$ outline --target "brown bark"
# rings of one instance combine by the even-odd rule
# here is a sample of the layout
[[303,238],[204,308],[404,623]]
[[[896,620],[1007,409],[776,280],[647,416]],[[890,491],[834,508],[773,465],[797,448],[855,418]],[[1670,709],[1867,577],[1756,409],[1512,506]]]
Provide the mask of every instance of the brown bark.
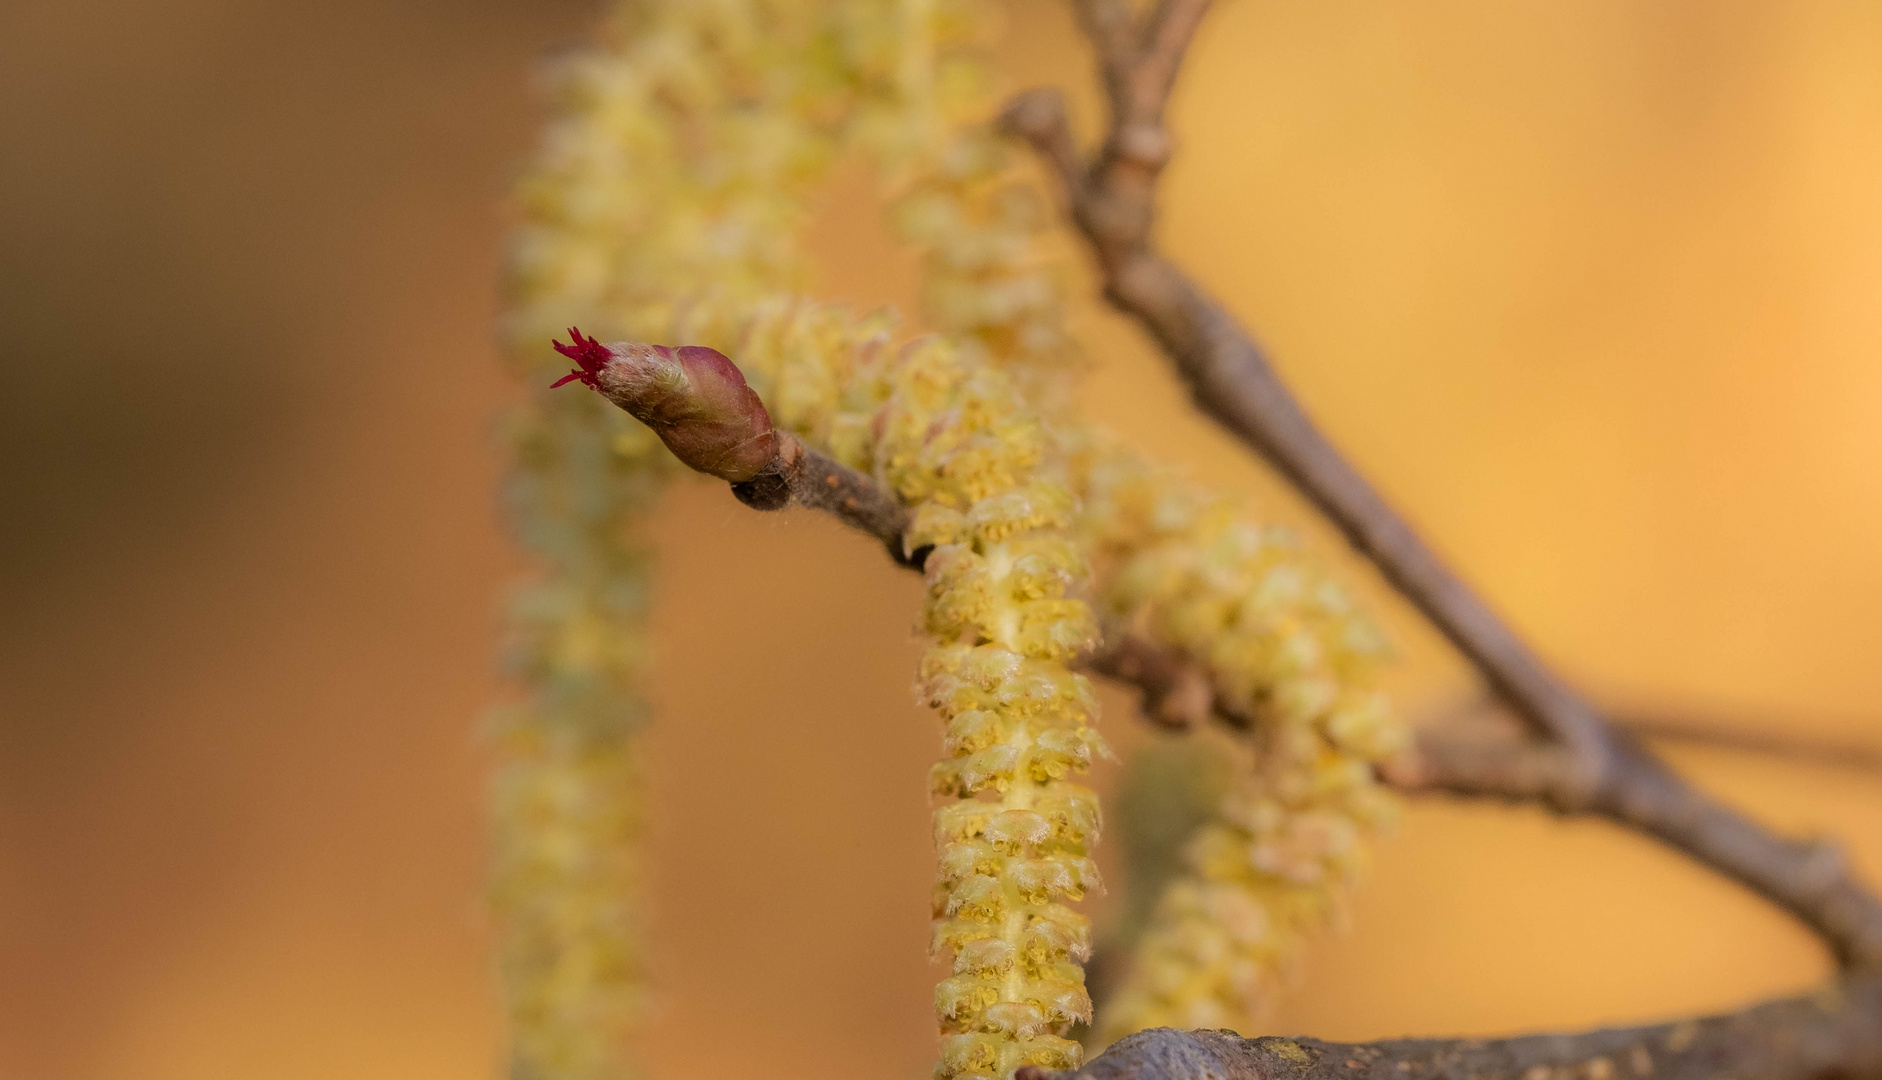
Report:
[[809,447],[787,432],[777,431],[777,455],[758,477],[732,487],[736,498],[755,509],[776,510],[793,503],[832,514],[847,524],[880,540],[897,562],[920,569],[926,551],[907,552],[901,542],[910,520],[910,511],[891,494],[866,476]]
[[1871,773],[1882,773],[1882,750],[1872,745],[1786,732],[1748,730],[1705,721],[1624,715],[1615,718],[1613,722],[1635,736],[1646,740],[1729,750],[1806,764]]
[[1854,976],[1812,995],[1773,1001],[1730,1014],[1636,1027],[1491,1039],[1403,1039],[1354,1044],[1295,1037],[1243,1038],[1229,1032],[1152,1029],[1124,1038],[1075,1072],[1024,1071],[1016,1080],[1319,1080],[1745,1080],[1823,1080],[1882,1076],[1882,976]]

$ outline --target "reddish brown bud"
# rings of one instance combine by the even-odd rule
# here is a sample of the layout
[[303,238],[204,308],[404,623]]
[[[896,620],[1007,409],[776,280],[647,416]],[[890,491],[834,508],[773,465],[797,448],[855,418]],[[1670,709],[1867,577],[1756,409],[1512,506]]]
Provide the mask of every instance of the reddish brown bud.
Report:
[[665,346],[621,341],[603,346],[571,329],[576,345],[555,347],[582,366],[556,384],[579,379],[652,428],[681,462],[694,469],[735,483],[751,480],[766,469],[778,452],[778,439],[768,412],[734,363],[716,350],[699,346]]

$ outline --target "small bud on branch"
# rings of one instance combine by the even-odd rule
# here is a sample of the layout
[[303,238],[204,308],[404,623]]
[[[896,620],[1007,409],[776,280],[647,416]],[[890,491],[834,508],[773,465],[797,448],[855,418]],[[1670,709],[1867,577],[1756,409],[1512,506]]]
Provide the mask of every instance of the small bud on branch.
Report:
[[649,426],[683,464],[736,484],[751,480],[770,466],[778,451],[778,435],[766,408],[735,365],[719,351],[700,346],[667,346],[622,341],[604,345],[571,327],[572,346],[553,341],[555,349],[581,366],[552,385],[556,387],[579,380]]
[[552,342],[557,351],[580,365],[551,386],[581,381],[650,427],[682,463],[695,470],[730,482],[736,498],[757,510],[779,510],[793,502],[834,514],[851,526],[884,540],[897,562],[920,567],[928,549],[906,552],[903,543],[910,512],[886,488],[802,443],[790,432],[777,430],[766,407],[731,360],[714,349],[697,346],[669,346],[627,342],[603,344],[571,327],[572,345]]

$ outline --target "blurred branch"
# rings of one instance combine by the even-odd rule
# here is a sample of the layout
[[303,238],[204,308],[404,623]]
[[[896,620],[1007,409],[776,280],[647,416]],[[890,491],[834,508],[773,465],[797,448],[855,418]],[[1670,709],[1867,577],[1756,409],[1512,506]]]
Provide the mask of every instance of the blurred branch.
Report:
[[1224,705],[1217,697],[1206,670],[1173,651],[1161,648],[1141,637],[1107,628],[1102,646],[1088,658],[1087,666],[1095,673],[1136,687],[1142,694],[1140,710],[1145,717],[1169,729],[1187,729],[1202,725]]
[[[1096,50],[1111,109],[1109,135],[1089,162],[1078,151],[1059,92],[1041,88],[1019,94],[1004,111],[1005,128],[1030,142],[1060,177],[1072,219],[1093,249],[1107,298],[1151,333],[1186,382],[1199,407],[1260,453],[1337,525],[1351,543],[1473,663],[1493,690],[1547,740],[1506,751],[1441,743],[1421,745],[1416,785],[1457,793],[1543,802],[1561,813],[1600,815],[1660,839],[1782,906],[1819,934],[1845,967],[1882,967],[1882,905],[1859,885],[1830,847],[1785,840],[1686,785],[1629,737],[1609,725],[1458,577],[1314,426],[1235,318],[1156,251],[1150,240],[1156,180],[1170,153],[1162,117],[1179,60],[1208,0],[1166,0],[1140,19],[1126,0],[1076,0],[1082,23]],[[1168,699],[1160,688],[1177,685],[1168,667],[1147,667],[1137,658],[1137,669],[1156,672],[1153,706]]]
[[[1785,730],[1753,729],[1712,720],[1680,719],[1627,711],[1611,714],[1610,724],[1637,740],[1710,748],[1774,759],[1788,763],[1882,774],[1882,746],[1856,741],[1822,737]],[[1456,732],[1480,726],[1484,733],[1507,738],[1515,731],[1516,718],[1496,698],[1476,693],[1433,716],[1430,723]]]
[[1229,1032],[1152,1029],[1125,1038],[1075,1072],[1056,1073],[1035,1068],[1021,1070],[1016,1080],[1078,1077],[1083,1080],[1477,1080],[1712,1080],[1723,1076],[1757,1077],[1761,1080],[1807,1080],[1882,1075],[1882,975],[1852,976],[1814,995],[1773,1001],[1724,1015],[1639,1027],[1494,1039],[1403,1039],[1364,1043],[1335,1043],[1307,1038],[1241,1038]]
[[1882,774],[1882,749],[1867,744],[1802,736],[1791,733],[1739,729],[1695,721],[1622,715],[1613,721],[1617,726],[1642,739],[1735,751],[1805,764]]
[[760,510],[775,510],[794,504],[831,514],[846,524],[880,540],[898,563],[920,570],[925,551],[905,552],[902,539],[910,520],[910,511],[870,478],[803,444],[794,434],[777,431],[778,452],[768,467],[755,479],[731,485],[734,495],[747,505]]
[[1654,838],[1737,881],[1798,918],[1829,943],[1844,965],[1874,968],[1882,951],[1882,909],[1856,878],[1839,846],[1828,840],[1795,841],[1776,836],[1684,782],[1661,762],[1630,744],[1621,745],[1602,787],[1590,799],[1571,780],[1573,769],[1566,749],[1531,739],[1500,741],[1458,737],[1428,730],[1421,732],[1415,756],[1388,772],[1388,780],[1401,788],[1542,804],[1562,814],[1601,817]]
[[[1263,455],[1331,520],[1357,549],[1476,665],[1493,687],[1541,730],[1576,750],[1576,782],[1594,788],[1610,753],[1599,717],[1479,599],[1322,435],[1279,380],[1260,351],[1228,312],[1153,249],[1150,238],[1155,180],[1169,151],[1161,129],[1162,97],[1146,90],[1147,101],[1133,96],[1141,85],[1162,86],[1137,70],[1160,56],[1123,47],[1105,22],[1086,15],[1098,45],[1114,100],[1111,134],[1095,158],[1083,165],[1072,138],[1061,94],[1048,88],[1026,91],[1009,103],[1004,115],[1007,128],[1032,143],[1060,176],[1073,219],[1095,252],[1108,299],[1148,329],[1186,381],[1199,407]],[[1111,10],[1119,5],[1085,2],[1080,10]]]

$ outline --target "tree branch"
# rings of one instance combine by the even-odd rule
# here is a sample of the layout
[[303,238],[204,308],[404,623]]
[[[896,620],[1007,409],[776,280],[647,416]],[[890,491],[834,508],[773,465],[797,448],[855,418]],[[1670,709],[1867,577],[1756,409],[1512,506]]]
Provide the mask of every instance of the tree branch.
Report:
[[872,479],[803,444],[795,435],[777,430],[777,455],[755,479],[731,485],[734,495],[745,504],[759,510],[777,510],[793,503],[834,515],[844,523],[881,541],[898,563],[920,570],[927,551],[905,552],[902,540],[911,519],[910,511]]
[[1387,778],[1400,788],[1547,805],[1560,814],[1598,816],[1655,838],[1748,887],[1802,921],[1831,946],[1844,965],[1875,967],[1882,950],[1882,909],[1857,879],[1838,845],[1828,840],[1794,841],[1774,835],[1681,780],[1662,763],[1629,742],[1621,746],[1602,788],[1589,800],[1572,784],[1572,766],[1563,748],[1535,741],[1451,737],[1427,731],[1421,735],[1413,761],[1387,771]]
[[1674,719],[1623,715],[1613,720],[1617,726],[1639,738],[1735,751],[1812,765],[1882,774],[1882,750],[1872,745],[1779,732],[1736,729],[1714,724]]
[[[1704,717],[1658,715],[1641,712],[1608,710],[1609,724],[1634,739],[1646,743],[1666,743],[1716,749],[1801,765],[1882,775],[1882,745],[1863,741],[1828,738],[1784,728],[1751,727]],[[1443,711],[1434,720],[1455,732],[1482,716],[1515,722],[1504,704],[1491,695],[1476,694]],[[1506,735],[1515,728],[1501,723],[1492,725],[1497,734]]]
[[[1446,790],[1544,801],[1561,812],[1601,815],[1657,837],[1784,907],[1822,937],[1845,967],[1882,967],[1882,907],[1824,847],[1787,842],[1689,787],[1630,739],[1611,727],[1458,577],[1315,427],[1233,316],[1154,250],[1150,240],[1155,178],[1168,151],[1160,120],[1178,59],[1207,2],[1161,2],[1140,30],[1122,0],[1078,0],[1084,25],[1096,48],[1112,107],[1110,136],[1088,167],[1082,167],[1060,94],[1051,90],[1028,90],[1009,104],[1002,119],[1007,129],[1032,143],[1059,175],[1073,220],[1092,246],[1109,301],[1145,326],[1186,381],[1198,406],[1270,461],[1477,667],[1492,688],[1552,743],[1514,759],[1428,762]],[[1161,145],[1159,154],[1136,155],[1130,147]]]
[[1022,1069],[1015,1080],[1326,1080],[1718,1080],[1722,1077],[1755,1077],[1759,1080],[1820,1080],[1882,1076],[1882,975],[1850,977],[1814,995],[1772,1001],[1729,1014],[1648,1026],[1494,1039],[1407,1039],[1351,1044],[1304,1038],[1241,1038],[1229,1032],[1150,1029],[1125,1038],[1075,1072]]
[[1095,673],[1135,686],[1142,694],[1140,712],[1148,719],[1170,729],[1188,729],[1200,726],[1222,707],[1205,670],[1170,650],[1163,649],[1142,638],[1107,627],[1102,646],[1088,658],[1086,666]]

